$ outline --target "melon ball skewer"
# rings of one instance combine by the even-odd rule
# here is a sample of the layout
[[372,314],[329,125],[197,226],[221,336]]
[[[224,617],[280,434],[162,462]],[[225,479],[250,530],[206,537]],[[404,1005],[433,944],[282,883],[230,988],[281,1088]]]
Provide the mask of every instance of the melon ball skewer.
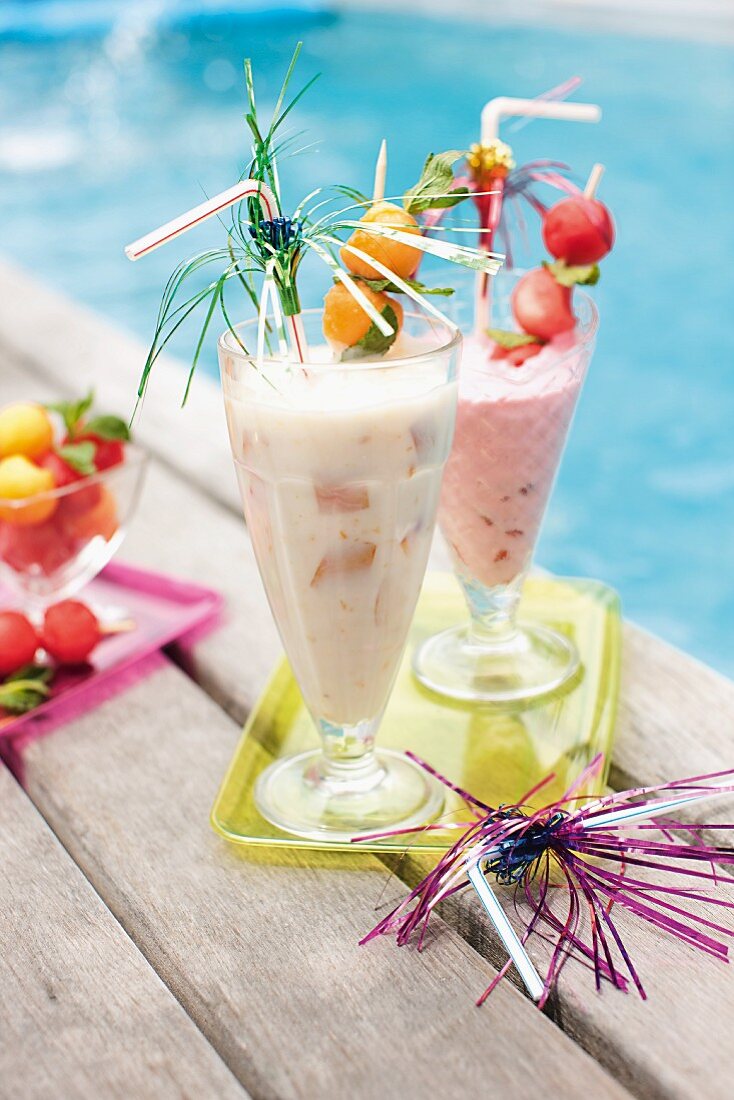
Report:
[[[341,350],[354,348],[363,343],[366,353],[370,350],[371,336],[379,343],[384,343],[387,347],[393,342],[395,337],[382,337],[370,317],[357,300],[352,296],[342,282],[334,285],[327,293],[324,300],[323,327],[324,335],[332,347]],[[366,285],[359,288],[374,307],[397,332],[401,326],[403,312],[399,302],[383,293],[375,291]]]
[[593,168],[583,194],[564,198],[544,214],[542,232],[544,242],[550,253],[570,266],[583,266],[597,262],[607,255],[614,243],[614,224],[608,208],[594,196],[604,171],[603,165],[597,163]]
[[[562,200],[545,214],[543,228],[544,242],[558,261],[528,272],[520,278],[512,293],[512,309],[520,329],[546,342],[575,327],[576,321],[572,306],[572,294],[575,283],[593,281],[595,261],[607,253],[612,245],[614,232],[610,213],[593,197],[604,172],[604,166],[595,163],[583,194]],[[603,211],[603,218],[592,208],[591,204]],[[577,271],[567,270],[576,267]]]
[[[362,306],[341,281],[331,288],[324,300],[323,328],[325,336],[333,348],[345,351],[363,345],[366,351],[375,342],[371,337],[377,337],[376,345],[385,350],[394,341],[402,324],[403,312],[400,303],[384,294],[373,290],[365,284],[360,284],[359,289],[394,329],[393,335],[380,340],[374,325]],[[371,252],[365,251],[361,238],[368,235],[356,230],[341,251],[342,263],[354,274],[377,279],[384,277],[384,273],[368,264],[371,256],[380,264],[383,258],[374,247],[385,243],[374,236],[370,242]],[[383,202],[387,169],[387,143],[383,138],[376,162],[371,211],[392,205]],[[354,253],[355,246],[362,255]],[[367,220],[367,213],[362,220]]]
[[[397,241],[356,228],[349,239],[348,244],[385,265],[400,278],[411,278],[416,272],[422,256],[420,251],[401,241]],[[360,221],[367,224],[375,223],[407,233],[420,235],[421,230],[414,216],[395,204],[384,200],[387,165],[387,146],[384,138],[377,158],[372,203]],[[381,273],[366,260],[345,248],[341,248],[340,257],[345,267],[355,275],[370,279],[381,279]]]

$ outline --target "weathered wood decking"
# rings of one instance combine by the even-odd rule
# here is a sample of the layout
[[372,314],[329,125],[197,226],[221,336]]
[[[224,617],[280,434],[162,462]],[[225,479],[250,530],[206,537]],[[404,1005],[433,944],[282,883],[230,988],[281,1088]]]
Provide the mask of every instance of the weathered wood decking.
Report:
[[[200,379],[185,413],[178,410],[181,366],[166,363],[151,390],[138,434],[155,455],[140,511],[122,552],[126,559],[216,584],[228,597],[229,621],[203,641],[185,669],[164,657],[147,678],[90,714],[26,748],[22,762],[24,792],[6,772],[0,773],[0,898],[0,1096],[233,1096],[314,1098],[525,1097],[540,1087],[566,1096],[728,1098],[733,1071],[734,984],[730,970],[631,922],[627,933],[651,992],[648,1005],[609,991],[597,998],[581,968],[568,967],[550,1016],[540,1015],[517,989],[507,984],[479,1011],[472,1004],[500,956],[480,912],[470,899],[447,910],[439,936],[423,956],[384,941],[360,950],[356,941],[371,924],[387,869],[375,856],[264,855],[227,846],[208,827],[208,811],[240,728],[279,650],[240,513],[217,388]],[[728,726],[734,713],[734,684],[630,625],[625,636],[625,674],[613,780],[628,786],[730,765]],[[11,268],[0,268],[0,402],[78,392],[94,382],[102,405],[129,409],[141,360],[141,345]]]

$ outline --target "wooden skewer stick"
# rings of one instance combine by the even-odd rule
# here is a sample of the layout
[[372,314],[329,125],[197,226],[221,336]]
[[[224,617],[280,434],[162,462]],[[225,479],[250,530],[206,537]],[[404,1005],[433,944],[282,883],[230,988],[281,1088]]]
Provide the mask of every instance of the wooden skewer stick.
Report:
[[595,163],[592,169],[584,189],[584,197],[590,200],[594,198],[600,182],[605,171],[605,166],[599,163]]
[[99,628],[100,634],[104,637],[130,632],[136,629],[136,622],[131,618],[99,623]]
[[387,146],[386,139],[383,139],[380,147],[376,164],[372,199],[373,203],[379,202],[384,198],[386,181],[387,165]]

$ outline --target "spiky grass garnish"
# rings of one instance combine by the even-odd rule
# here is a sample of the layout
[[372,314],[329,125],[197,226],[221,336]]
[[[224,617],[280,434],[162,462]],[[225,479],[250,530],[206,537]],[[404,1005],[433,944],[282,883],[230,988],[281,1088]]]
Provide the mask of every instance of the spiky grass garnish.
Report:
[[[394,337],[394,326],[375,308],[361,288],[365,285],[408,295],[427,312],[446,322],[446,318],[423,297],[427,294],[446,294],[449,288],[430,289],[414,280],[403,280],[382,263],[346,242],[347,249],[379,271],[379,280],[359,280],[340,265],[337,250],[345,244],[339,236],[360,228],[462,265],[495,274],[503,259],[493,254],[405,232],[375,222],[366,226],[355,219],[371,205],[369,198],[349,187],[319,188],[307,195],[290,217],[284,216],[277,167],[278,158],[291,150],[296,137],[282,137],[282,125],[318,77],[311,78],[289,102],[285,99],[301,49],[299,42],[289,63],[268,128],[262,128],[257,110],[251,61],[244,61],[248,108],[245,118],[252,137],[252,161],[242,179],[256,180],[275,202],[275,216],[264,218],[259,194],[250,195],[230,207],[229,225],[220,218],[227,234],[226,246],[205,251],[177,265],[164,289],[153,339],[140,380],[138,400],[144,395],[152,367],[172,337],[190,316],[203,308],[204,317],[197,340],[183,398],[185,404],[213,316],[218,306],[228,330],[247,356],[251,354],[231,319],[225,300],[225,288],[235,279],[259,317],[257,359],[261,361],[264,343],[271,352],[268,300],[271,304],[280,350],[287,349],[282,317],[296,319],[301,310],[296,273],[307,249],[328,266],[334,279],[342,283],[384,337]],[[403,196],[405,209],[418,212],[455,205],[468,196],[468,190],[455,184],[451,165],[464,154],[451,152],[428,157],[420,181]],[[188,295],[191,281],[216,264],[220,273],[202,288]]]

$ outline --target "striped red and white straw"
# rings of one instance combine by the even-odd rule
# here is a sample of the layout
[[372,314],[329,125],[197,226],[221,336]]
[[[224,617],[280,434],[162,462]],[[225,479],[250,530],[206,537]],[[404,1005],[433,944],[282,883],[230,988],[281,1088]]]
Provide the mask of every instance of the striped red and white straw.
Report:
[[[226,209],[250,197],[256,197],[259,201],[265,219],[271,221],[276,217],[278,205],[272,190],[262,181],[246,179],[168,222],[126,246],[124,252],[131,261],[137,260]],[[291,350],[298,362],[305,363],[308,359],[308,350],[301,315],[285,316]]]

